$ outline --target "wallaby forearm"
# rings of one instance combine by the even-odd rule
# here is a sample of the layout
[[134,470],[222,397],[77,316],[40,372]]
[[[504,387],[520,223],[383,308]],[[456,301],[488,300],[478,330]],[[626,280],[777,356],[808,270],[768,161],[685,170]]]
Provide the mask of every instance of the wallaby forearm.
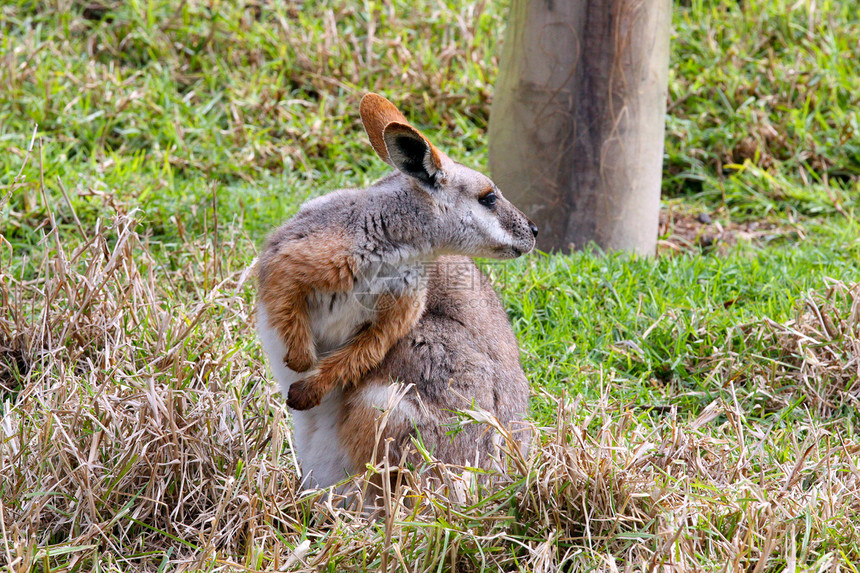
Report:
[[287,405],[296,409],[302,410],[317,404],[330,391],[339,384],[346,385],[355,383],[381,362],[392,346],[411,330],[418,321],[423,313],[426,301],[426,291],[422,289],[397,296],[385,292],[378,297],[376,314],[373,322],[358,333],[352,341],[321,361],[316,374],[290,387]]

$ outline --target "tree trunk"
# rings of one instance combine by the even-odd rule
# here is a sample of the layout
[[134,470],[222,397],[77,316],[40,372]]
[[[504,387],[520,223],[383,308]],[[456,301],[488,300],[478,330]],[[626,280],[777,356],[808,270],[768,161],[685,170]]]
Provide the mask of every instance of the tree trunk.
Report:
[[582,248],[591,240],[604,249],[624,249],[652,255],[656,249],[668,73],[671,0],[513,0],[489,125],[490,167],[495,180],[505,194],[539,226],[538,248],[545,250]]

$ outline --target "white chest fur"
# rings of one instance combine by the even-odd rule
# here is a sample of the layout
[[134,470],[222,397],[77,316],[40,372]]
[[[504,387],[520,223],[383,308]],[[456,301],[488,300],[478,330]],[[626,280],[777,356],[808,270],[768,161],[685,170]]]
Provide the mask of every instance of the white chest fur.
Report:
[[321,355],[344,345],[363,324],[372,321],[375,311],[375,296],[370,295],[364,296],[351,293],[326,293],[318,291],[309,296],[308,305],[311,327],[317,347],[317,352]]

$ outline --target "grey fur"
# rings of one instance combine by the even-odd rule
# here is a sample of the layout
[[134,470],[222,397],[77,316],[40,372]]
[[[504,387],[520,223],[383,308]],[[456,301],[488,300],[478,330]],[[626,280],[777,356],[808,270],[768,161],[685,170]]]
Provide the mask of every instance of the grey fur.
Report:
[[[414,384],[414,389],[402,399],[409,406],[406,410],[422,413],[412,419],[412,425],[387,426],[383,438],[391,438],[390,461],[398,464],[403,452],[413,450],[412,439],[417,437],[439,459],[451,464],[474,465],[487,469],[493,466],[493,433],[479,425],[470,425],[452,438],[447,435],[457,420],[456,411],[478,407],[492,414],[527,446],[530,435],[522,423],[527,410],[529,384],[520,364],[519,348],[503,307],[488,280],[468,257],[441,257],[429,276],[427,308],[418,325],[391,350],[384,361],[361,385],[384,384],[394,381]],[[412,451],[406,458],[416,464],[421,461]]]
[[[271,236],[261,258],[260,277],[265,280],[268,260],[276,254],[282,243],[303,238],[325,229],[343,229],[353,240],[355,250],[352,254],[366,274],[378,274],[379,265],[387,265],[387,276],[394,278],[401,266],[404,272],[414,273],[417,264],[431,261],[440,255],[454,254],[505,259],[516,257],[533,249],[534,239],[529,220],[501,195],[490,179],[479,173],[445,158],[453,168],[436,175],[437,184],[433,187],[401,172],[394,172],[368,188],[338,190],[305,203],[297,214]],[[474,212],[487,209],[510,240],[506,243],[493,237],[475,221]],[[498,199],[494,210],[490,211],[477,202],[477,193],[483,188],[493,188]]]

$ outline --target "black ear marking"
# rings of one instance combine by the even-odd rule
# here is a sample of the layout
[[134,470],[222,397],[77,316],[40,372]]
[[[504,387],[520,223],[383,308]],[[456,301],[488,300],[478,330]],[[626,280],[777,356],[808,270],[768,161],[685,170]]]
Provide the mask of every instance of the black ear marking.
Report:
[[426,184],[435,186],[437,182],[436,176],[441,166],[438,152],[421,133],[406,124],[393,123],[386,126],[384,133],[384,140],[391,164],[402,172]]
[[407,136],[398,135],[394,138],[393,145],[396,150],[391,156],[396,157],[394,160],[401,171],[426,183],[431,184],[435,184],[435,174],[428,171],[425,162],[429,149],[425,142],[419,139]]

